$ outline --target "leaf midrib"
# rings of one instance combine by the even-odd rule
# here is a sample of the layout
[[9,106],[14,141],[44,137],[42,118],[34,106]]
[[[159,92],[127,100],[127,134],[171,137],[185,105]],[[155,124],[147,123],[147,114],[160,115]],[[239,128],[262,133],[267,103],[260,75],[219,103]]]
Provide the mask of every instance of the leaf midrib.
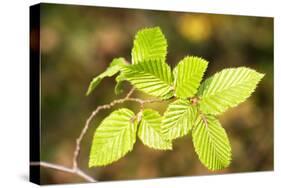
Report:
[[[206,124],[205,127],[206,127],[206,131],[209,137],[210,139],[211,137],[211,143],[212,143],[211,147],[212,147],[216,154],[216,156],[220,161],[221,165],[225,164],[224,163],[223,161],[225,161],[220,157],[222,156],[218,155],[219,153],[217,149],[215,149],[217,148],[213,146],[217,144],[214,144],[214,140],[215,140],[213,136],[210,134],[209,127],[208,126],[210,125]],[[202,117],[201,116],[203,123],[204,125],[205,123]]]

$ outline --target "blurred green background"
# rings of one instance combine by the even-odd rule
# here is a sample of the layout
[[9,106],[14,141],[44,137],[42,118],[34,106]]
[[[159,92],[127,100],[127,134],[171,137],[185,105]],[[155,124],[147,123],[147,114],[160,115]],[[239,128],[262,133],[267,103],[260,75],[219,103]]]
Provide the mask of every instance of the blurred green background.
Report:
[[[168,41],[168,62],[173,68],[185,55],[194,55],[203,57],[210,62],[205,78],[224,68],[242,66],[250,67],[266,74],[256,91],[248,100],[237,107],[229,110],[219,117],[228,134],[232,146],[233,158],[231,166],[225,170],[214,172],[208,171],[200,162],[194,150],[190,135],[174,141],[174,150],[165,152],[153,150],[145,146],[138,140],[134,146],[134,150],[118,161],[109,166],[89,169],[87,165],[90,148],[94,131],[102,119],[109,114],[111,110],[102,111],[94,120],[82,143],[82,147],[79,162],[81,168],[98,180],[120,180],[150,178],[247,172],[273,170],[273,18],[254,17],[159,11],[112,8],[47,4],[42,4],[41,9],[41,80],[42,84],[41,97],[42,118],[41,123],[41,160],[71,166],[75,140],[78,136],[88,116],[99,105],[107,103],[124,95],[115,96],[114,91],[115,82],[113,78],[106,78],[97,88],[91,96],[86,97],[85,93],[89,83],[94,76],[104,71],[114,57],[125,57],[129,62],[134,35],[140,28],[155,26],[160,26]],[[47,184],[73,182],[84,182],[79,177],[69,174],[44,168],[41,168],[41,184]],[[147,106],[163,113],[167,106],[166,104],[152,104]],[[128,107],[137,112],[139,108],[138,104],[126,103],[112,108]],[[146,98],[150,97],[140,92],[136,92],[134,96]],[[130,85],[126,84],[125,91],[129,91]]]

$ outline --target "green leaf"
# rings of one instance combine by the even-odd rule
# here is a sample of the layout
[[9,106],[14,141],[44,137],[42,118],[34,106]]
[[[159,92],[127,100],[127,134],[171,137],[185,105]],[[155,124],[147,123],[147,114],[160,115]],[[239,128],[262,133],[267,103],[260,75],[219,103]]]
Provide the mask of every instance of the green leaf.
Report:
[[163,150],[172,149],[172,143],[169,141],[163,139],[161,133],[161,118],[160,114],[156,111],[151,109],[145,109],[142,114],[142,118],[140,123],[138,132],[138,136],[143,143],[144,144],[151,148],[156,149]]
[[180,61],[179,63],[174,70],[175,86],[175,95],[179,98],[183,98],[183,99],[194,96],[195,95],[208,65],[207,61],[201,58],[197,57],[189,56]]
[[122,67],[126,64],[126,62],[124,58],[115,58],[111,63],[107,69],[104,72],[97,76],[93,78],[90,84],[86,93],[86,95],[89,95],[96,87],[101,81],[102,79],[106,77],[110,77],[114,75],[120,71]]
[[165,62],[165,60],[167,52],[167,42],[164,35],[159,27],[155,27],[153,28],[149,28],[143,29],[138,32],[135,37],[134,44],[132,51],[132,64],[135,64],[140,63],[147,60],[159,60],[163,62]]
[[198,155],[200,160],[208,169],[213,170],[217,170],[222,169],[228,167],[231,161],[231,149],[229,141],[226,133],[224,129],[220,124],[218,120],[214,116],[208,115],[203,115],[201,114],[196,121],[196,122],[192,131],[193,145],[194,143],[195,150]]
[[199,89],[199,96],[201,99],[199,103],[201,111],[207,114],[212,114],[217,115],[227,110],[228,108],[236,106],[240,103],[246,100],[254,91],[261,79],[263,78],[264,74],[259,73],[254,70],[248,68],[242,67],[237,68],[233,68],[225,69],[211,77],[204,82]]
[[195,117],[196,119],[197,112],[196,107],[192,106],[190,102],[186,100],[182,100],[180,99],[170,104],[164,114],[162,122],[162,134],[165,139],[170,140],[186,135],[191,129],[194,123]]
[[109,116],[105,118],[95,132],[91,148],[89,162],[89,167],[96,166],[101,166],[109,164],[121,158],[134,148],[133,147],[136,140],[137,121],[135,120],[135,116],[133,112],[125,108],[123,108],[116,111],[112,112]]
[[123,70],[124,76],[128,81],[138,89],[148,94],[159,97],[164,98],[168,98],[172,97],[173,93],[172,82],[173,84],[173,79],[170,67],[165,63],[161,61],[157,60],[148,60],[150,61],[145,61],[141,63],[126,66]]
[[115,94],[117,95],[123,92],[123,87],[122,89],[125,80],[127,79],[125,78],[123,72],[122,72],[116,77],[115,81],[116,80],[115,90]]

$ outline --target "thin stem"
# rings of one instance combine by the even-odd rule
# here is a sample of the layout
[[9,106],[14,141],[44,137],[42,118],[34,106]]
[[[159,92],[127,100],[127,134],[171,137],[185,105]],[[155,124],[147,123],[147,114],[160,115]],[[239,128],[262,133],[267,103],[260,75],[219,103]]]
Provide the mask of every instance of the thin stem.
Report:
[[92,178],[92,177],[88,175],[78,168],[74,169],[75,168],[70,168],[60,165],[46,162],[42,161],[40,162],[31,162],[30,165],[33,166],[40,166],[56,170],[65,172],[74,174],[81,177],[82,178],[90,182],[96,182],[96,180]]
[[125,97],[125,98],[112,101],[111,103],[100,106],[97,107],[92,113],[86,121],[86,122],[83,129],[82,130],[79,136],[76,140],[76,147],[74,151],[73,160],[73,167],[75,170],[78,166],[78,158],[80,151],[80,144],[89,127],[91,120],[97,115],[99,111],[104,109],[108,109],[112,107],[117,104],[123,103],[123,102],[127,101],[134,91],[134,88],[132,88]]
[[34,165],[39,165],[43,167],[50,168],[70,173],[75,174],[81,177],[90,182],[95,182],[97,181],[82,171],[78,166],[78,159],[81,147],[81,143],[86,133],[89,128],[91,122],[96,115],[102,110],[109,109],[116,105],[116,104],[120,104],[125,102],[127,101],[131,101],[139,103],[141,106],[141,110],[143,109],[144,105],[144,104],[158,102],[165,101],[162,99],[152,99],[144,100],[137,98],[130,98],[134,91],[133,87],[127,94],[124,98],[118,99],[111,102],[111,103],[99,106],[93,111],[86,121],[84,126],[79,136],[76,140],[76,146],[74,151],[73,154],[72,168],[67,167],[51,163],[45,162],[31,162],[31,165],[36,166]]

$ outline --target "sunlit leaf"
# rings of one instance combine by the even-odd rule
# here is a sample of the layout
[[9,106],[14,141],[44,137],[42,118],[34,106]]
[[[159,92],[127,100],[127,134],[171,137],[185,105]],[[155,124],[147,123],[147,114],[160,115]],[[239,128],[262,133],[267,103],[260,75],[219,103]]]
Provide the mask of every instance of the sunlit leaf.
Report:
[[194,96],[199,86],[205,71],[208,65],[207,61],[203,59],[198,57],[188,56],[179,62],[179,63],[174,70],[175,86],[175,95],[180,98],[186,98]]
[[125,78],[134,86],[138,89],[148,94],[159,97],[164,98],[168,98],[172,97],[173,93],[172,90],[173,78],[170,67],[165,63],[161,61],[157,60],[148,60],[150,61],[145,61],[141,63],[126,66],[123,71],[124,75]]
[[142,114],[142,118],[139,127],[138,132],[138,136],[143,143],[149,147],[154,149],[158,149],[163,150],[172,149],[172,145],[171,141],[164,140],[161,134],[161,118],[160,114],[156,111],[151,109],[145,109]]
[[228,108],[236,106],[240,103],[246,100],[254,91],[257,85],[260,81],[263,78],[264,74],[259,73],[254,70],[248,68],[242,67],[237,68],[233,68],[225,69],[211,77],[204,82],[199,89],[199,97],[201,98],[200,103],[200,108],[204,113],[217,115],[227,110]]
[[124,84],[124,81],[127,79],[123,76],[125,75],[121,72],[116,78],[115,80],[116,80],[115,90],[114,90],[116,95],[117,95],[123,92],[123,88],[122,88]]
[[190,102],[186,100],[182,100],[180,99],[170,104],[164,114],[162,122],[162,134],[164,138],[170,140],[186,135],[191,129],[194,123],[194,119],[196,118],[197,112],[196,107],[192,106]]
[[104,72],[97,76],[93,78],[90,84],[86,93],[86,95],[89,95],[96,87],[101,81],[102,79],[106,77],[110,77],[114,75],[120,71],[122,67],[126,64],[126,62],[124,58],[115,58],[111,63],[107,69]]
[[210,115],[203,115],[201,114],[196,121],[192,131],[193,145],[194,143],[195,150],[198,155],[200,160],[208,169],[213,170],[219,170],[228,167],[231,161],[231,149],[229,141],[226,133],[224,129],[219,122],[214,116]]
[[165,62],[165,60],[167,52],[167,42],[164,35],[159,27],[155,27],[153,28],[149,28],[143,29],[139,31],[138,32],[135,37],[134,44],[132,51],[132,63],[134,64],[149,60],[159,60],[163,62]]
[[96,166],[101,166],[109,164],[121,158],[134,148],[133,147],[136,140],[137,123],[134,113],[128,109],[123,108],[113,112],[107,117],[105,118],[95,132],[91,148],[89,162],[89,167]]

